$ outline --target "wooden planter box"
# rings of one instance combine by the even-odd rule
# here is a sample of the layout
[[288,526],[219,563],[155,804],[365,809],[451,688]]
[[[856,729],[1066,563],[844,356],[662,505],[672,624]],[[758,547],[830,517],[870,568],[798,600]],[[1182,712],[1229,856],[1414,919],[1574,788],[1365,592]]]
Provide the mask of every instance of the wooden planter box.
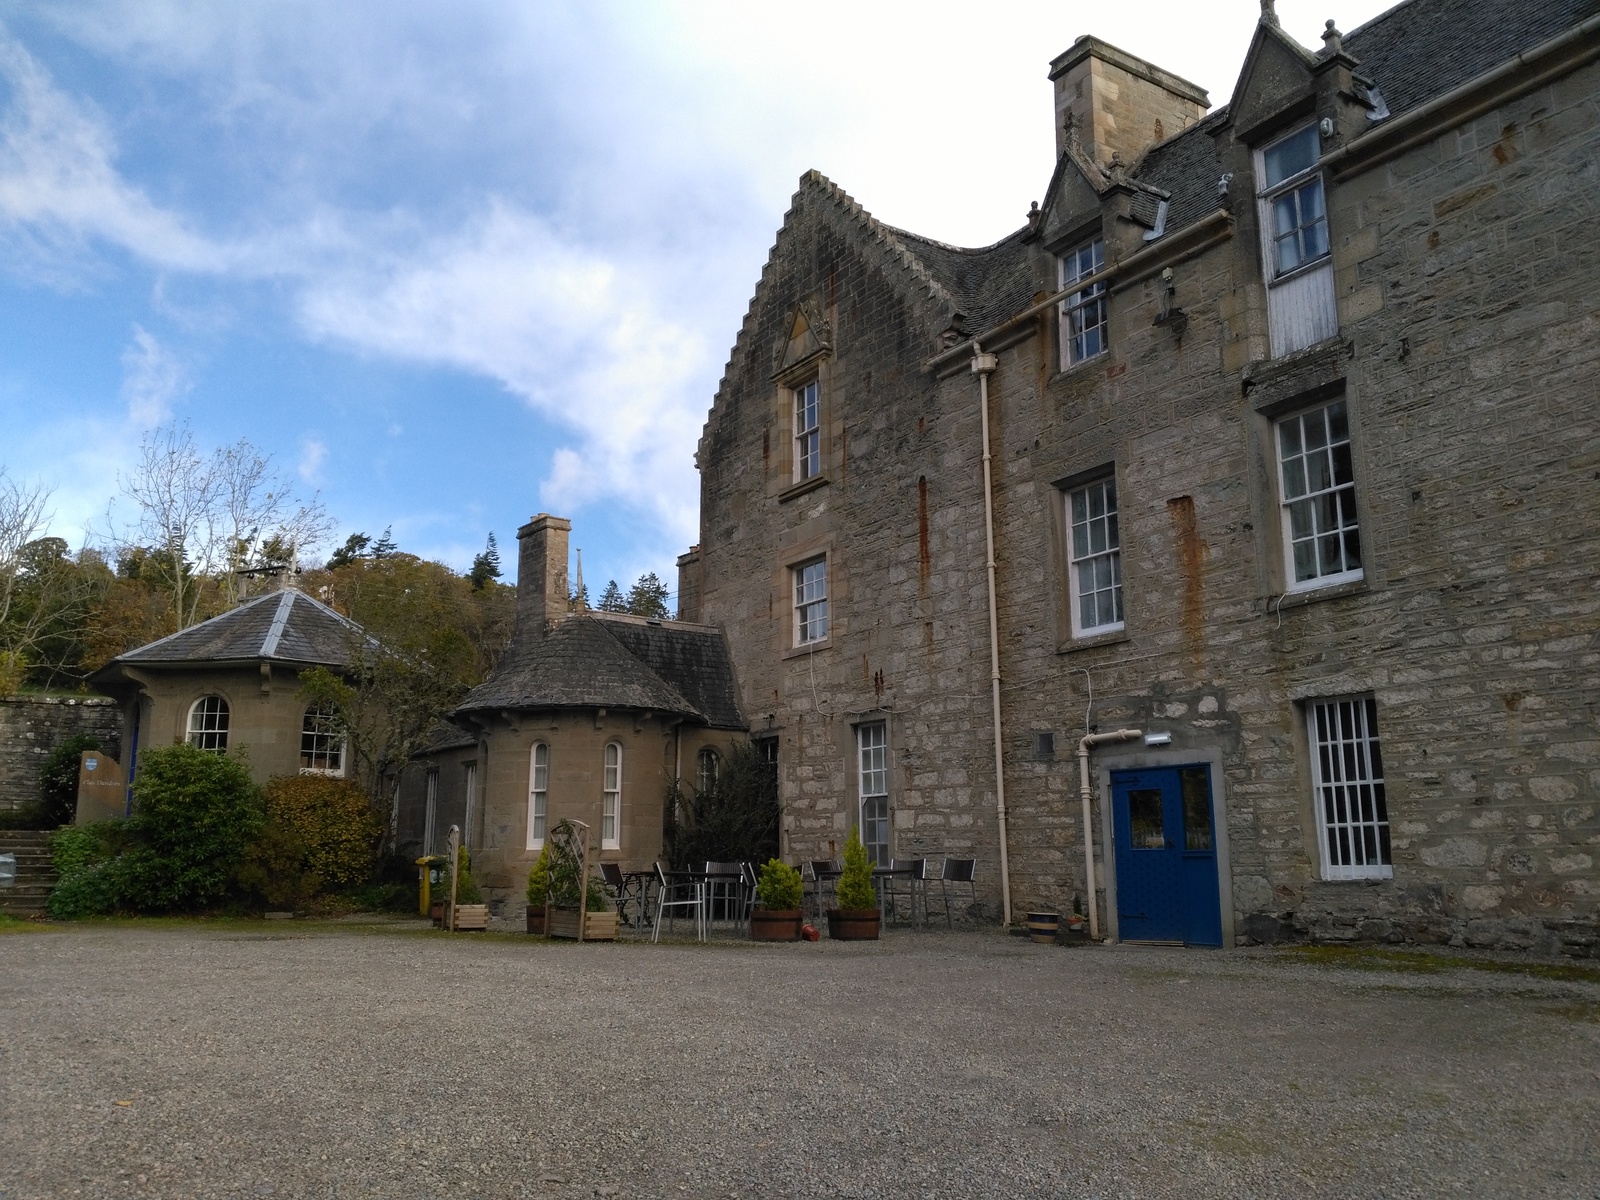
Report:
[[487,931],[489,913],[487,904],[471,905],[457,904],[455,911],[455,927],[457,931]]
[[751,922],[751,940],[764,941],[795,941],[799,939],[802,921],[801,910],[768,910],[757,908],[752,911]]
[[529,935],[544,935],[546,931],[545,919],[547,914],[544,906],[538,906],[528,905],[526,911],[526,930]]
[[878,940],[880,935],[881,913],[878,909],[858,910],[832,909],[827,912],[830,939],[843,940]]
[[[582,940],[589,941],[616,940],[619,926],[619,918],[617,912],[591,911],[586,914]],[[551,937],[578,940],[580,910],[553,907],[548,910],[545,933]]]

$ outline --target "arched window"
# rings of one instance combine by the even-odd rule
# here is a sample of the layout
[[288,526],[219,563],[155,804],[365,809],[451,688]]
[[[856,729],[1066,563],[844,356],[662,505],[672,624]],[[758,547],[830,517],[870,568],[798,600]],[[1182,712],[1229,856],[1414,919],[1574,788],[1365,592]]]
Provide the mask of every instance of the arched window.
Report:
[[547,817],[549,755],[549,747],[543,743],[536,743],[531,750],[527,834],[527,850],[540,850],[545,840]]
[[716,751],[708,746],[699,751],[697,763],[697,792],[703,796],[709,794],[714,788],[717,782],[719,767],[719,757]]
[[317,773],[338,776],[343,774],[343,735],[340,729],[336,711],[330,707],[315,705],[306,708],[303,718],[300,751],[300,770],[304,773]]
[[187,730],[187,740],[189,744],[203,750],[219,753],[227,751],[229,723],[229,706],[221,696],[211,695],[196,700],[189,711]]
[[601,822],[601,849],[620,849],[620,817],[622,797],[622,748],[618,742],[607,743],[604,752],[604,771]]

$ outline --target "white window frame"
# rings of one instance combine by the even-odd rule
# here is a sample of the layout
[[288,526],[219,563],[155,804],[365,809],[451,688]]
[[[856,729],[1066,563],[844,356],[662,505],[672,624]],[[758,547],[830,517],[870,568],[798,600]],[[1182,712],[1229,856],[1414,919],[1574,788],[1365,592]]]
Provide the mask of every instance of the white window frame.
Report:
[[875,865],[887,866],[891,862],[887,722],[862,723],[856,727],[858,791],[858,820],[861,839]]
[[[327,726],[317,727],[313,718],[327,719],[335,715],[333,710],[310,704],[303,712],[300,753],[302,764],[299,769],[299,774],[311,774],[342,778],[345,772],[344,739],[340,733],[328,731]],[[319,758],[323,760],[323,765],[316,765]],[[309,750],[307,744],[308,737],[312,741]],[[312,765],[304,764],[308,756]]]
[[827,641],[831,631],[828,597],[828,583],[827,556],[822,556],[795,565],[790,569],[794,592],[792,632],[795,646],[805,646]]
[[[1286,592],[1302,592],[1364,579],[1364,558],[1354,476],[1354,463],[1348,402],[1342,398],[1280,417],[1273,422],[1272,437],[1279,484],[1280,521]],[[1295,547],[1309,546],[1311,573],[1301,578]],[[1338,551],[1337,569],[1326,570],[1324,557],[1330,539]],[[1323,440],[1314,447],[1307,435],[1313,432]],[[1293,449],[1285,438],[1290,428],[1294,431]]]
[[[1258,181],[1258,209],[1262,230],[1265,274],[1268,284],[1289,277],[1328,260],[1331,250],[1326,185],[1321,169],[1321,135],[1316,122],[1298,128],[1255,150],[1255,163]],[[1281,147],[1309,133],[1316,150],[1309,164],[1276,180],[1269,180],[1268,156]],[[1294,223],[1286,230],[1279,228],[1280,205],[1292,205]],[[1286,266],[1282,265],[1280,247],[1292,241],[1297,260]],[[1314,231],[1320,226],[1320,249],[1307,253],[1307,231]],[[1303,218],[1307,198],[1313,198],[1319,212],[1308,221]]]
[[604,749],[603,768],[603,786],[601,816],[601,849],[620,849],[623,777],[623,748],[619,742],[613,741],[607,743]]
[[1392,849],[1375,700],[1370,694],[1308,700],[1304,708],[1313,785],[1313,805],[1324,880],[1388,879],[1393,877]]
[[821,475],[820,438],[820,380],[813,378],[793,389],[794,461],[793,478],[795,483],[802,483]]
[[707,746],[700,749],[697,756],[696,790],[698,795],[704,795],[714,789],[720,770],[720,757],[714,748]]
[[530,749],[530,765],[526,849],[530,851],[540,851],[544,845],[548,816],[549,744],[537,741]]
[[[1109,299],[1107,285],[1102,281],[1068,295],[1059,305],[1060,350],[1063,369],[1102,355],[1108,351]],[[1096,237],[1058,256],[1058,288],[1064,290],[1104,269],[1104,240]]]
[[[1064,491],[1065,518],[1072,631],[1075,638],[1124,630],[1124,597],[1121,572],[1120,527],[1115,475],[1110,473]],[[1094,622],[1086,622],[1083,608],[1085,572],[1092,575],[1090,593],[1095,599]],[[1109,619],[1101,620],[1101,596],[1108,596],[1111,609]],[[1094,501],[1100,501],[1100,514],[1094,514]]]
[[425,771],[425,808],[423,842],[423,856],[430,856],[434,854],[434,844],[437,831],[438,779],[439,774],[437,768],[430,768]]
[[[186,743],[204,751],[222,754],[227,753],[231,720],[231,707],[225,697],[212,693],[197,698],[190,706],[186,720]],[[215,707],[207,708],[214,701]]]

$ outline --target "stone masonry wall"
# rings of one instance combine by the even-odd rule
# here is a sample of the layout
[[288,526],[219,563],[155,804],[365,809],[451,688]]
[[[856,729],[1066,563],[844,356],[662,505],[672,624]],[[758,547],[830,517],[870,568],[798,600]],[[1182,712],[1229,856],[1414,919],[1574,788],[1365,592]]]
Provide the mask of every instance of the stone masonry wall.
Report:
[[104,697],[42,697],[22,695],[0,698],[0,812],[33,806],[38,800],[39,772],[49,754],[67,737],[83,733],[96,735],[109,754],[120,759],[121,717],[115,701]]

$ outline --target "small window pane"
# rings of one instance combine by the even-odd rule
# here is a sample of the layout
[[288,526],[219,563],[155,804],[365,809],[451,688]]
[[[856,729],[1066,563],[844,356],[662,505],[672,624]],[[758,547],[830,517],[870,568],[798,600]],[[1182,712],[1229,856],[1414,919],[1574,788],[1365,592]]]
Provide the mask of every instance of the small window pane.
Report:
[[1207,851],[1213,849],[1213,842],[1208,769],[1203,767],[1182,768],[1180,774],[1184,825],[1185,849],[1192,851]]
[[1316,125],[1309,125],[1266,150],[1263,156],[1266,169],[1265,187],[1271,187],[1313,166],[1320,155],[1320,136]]
[[1133,849],[1164,849],[1165,845],[1162,812],[1162,792],[1158,789],[1132,789],[1128,794],[1130,818],[1130,843]]
[[227,703],[221,696],[207,696],[199,700],[191,707],[187,735],[188,742],[197,748],[216,753],[224,753],[227,749],[230,718],[230,711]]

